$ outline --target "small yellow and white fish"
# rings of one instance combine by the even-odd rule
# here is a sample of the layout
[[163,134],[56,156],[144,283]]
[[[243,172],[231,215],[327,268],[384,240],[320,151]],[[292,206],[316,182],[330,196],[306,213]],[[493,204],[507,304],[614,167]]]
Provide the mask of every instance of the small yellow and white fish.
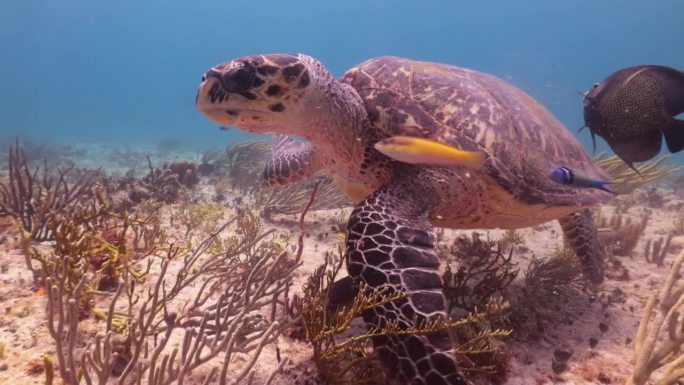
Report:
[[469,151],[461,150],[452,146],[434,140],[416,137],[402,136],[393,136],[377,142],[374,146],[376,150],[389,157],[405,163],[439,166],[462,166],[477,169],[482,169],[486,160],[486,154],[481,151]]

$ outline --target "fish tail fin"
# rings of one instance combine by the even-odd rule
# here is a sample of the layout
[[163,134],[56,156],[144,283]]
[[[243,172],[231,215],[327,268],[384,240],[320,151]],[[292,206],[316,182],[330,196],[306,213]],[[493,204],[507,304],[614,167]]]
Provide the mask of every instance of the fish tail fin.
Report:
[[610,193],[614,195],[618,195],[616,194],[618,193],[613,190],[608,188],[607,185],[614,185],[616,184],[612,182],[600,181],[601,182],[597,182],[596,187],[597,188],[603,191]]
[[482,151],[476,151],[472,153],[472,156],[470,167],[480,170],[484,167],[487,157],[486,153]]
[[667,130],[664,131],[664,134],[668,149],[671,153],[675,153],[680,151],[684,149],[684,121],[676,119],[672,119],[674,120]]

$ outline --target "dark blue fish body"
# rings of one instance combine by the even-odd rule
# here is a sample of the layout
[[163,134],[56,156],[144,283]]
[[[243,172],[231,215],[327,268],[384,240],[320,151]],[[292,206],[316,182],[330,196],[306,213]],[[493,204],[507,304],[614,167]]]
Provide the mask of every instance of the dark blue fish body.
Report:
[[584,95],[584,116],[585,126],[591,130],[593,140],[595,135],[601,136],[618,156],[630,166],[634,163],[649,160],[660,152],[664,135],[670,153],[675,153],[684,149],[684,121],[677,119],[677,115],[684,112],[684,72],[669,67],[654,65],[640,65],[619,70],[597,84]]
[[584,188],[594,188],[614,194],[616,193],[608,189],[605,185],[612,184],[611,182],[596,180],[578,175],[570,169],[566,167],[557,167],[549,170],[549,176],[551,180],[557,183],[569,186]]

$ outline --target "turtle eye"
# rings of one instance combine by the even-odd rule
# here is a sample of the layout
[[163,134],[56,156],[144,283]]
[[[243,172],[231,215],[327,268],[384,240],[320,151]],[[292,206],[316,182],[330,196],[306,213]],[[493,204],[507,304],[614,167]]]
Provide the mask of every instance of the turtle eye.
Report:
[[235,68],[228,71],[221,76],[221,83],[226,90],[232,92],[244,92],[249,90],[252,86],[252,82],[255,76],[255,69],[251,66],[240,66],[242,67]]

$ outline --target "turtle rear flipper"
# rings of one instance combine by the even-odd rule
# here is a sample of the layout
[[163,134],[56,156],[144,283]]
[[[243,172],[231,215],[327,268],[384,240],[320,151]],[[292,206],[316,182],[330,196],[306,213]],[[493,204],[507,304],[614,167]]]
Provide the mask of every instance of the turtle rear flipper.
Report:
[[283,135],[277,135],[276,139],[271,151],[271,156],[267,163],[263,172],[263,176],[262,185],[266,187],[272,187],[285,185],[293,183],[311,176],[317,172],[321,167],[315,159],[315,150],[310,144],[299,142]]
[[596,226],[594,222],[590,211],[586,209],[566,216],[559,219],[559,222],[569,243],[579,258],[584,276],[589,279],[592,283],[598,284],[602,282],[604,278],[604,265],[605,253],[598,239]]
[[[347,243],[347,268],[351,277],[364,282],[370,290],[386,290],[387,295],[405,291],[410,296],[368,310],[362,315],[369,329],[381,328],[395,321],[401,329],[411,329],[428,322],[432,322],[446,318],[446,302],[442,290],[442,279],[438,271],[439,261],[434,249],[434,239],[428,219],[429,205],[425,201],[429,194],[394,184],[380,189],[355,208],[349,220]],[[454,344],[448,329],[428,334],[385,335],[373,338],[374,346],[386,370],[388,377],[404,384],[427,385],[464,385],[469,384],[461,373],[453,352]]]

